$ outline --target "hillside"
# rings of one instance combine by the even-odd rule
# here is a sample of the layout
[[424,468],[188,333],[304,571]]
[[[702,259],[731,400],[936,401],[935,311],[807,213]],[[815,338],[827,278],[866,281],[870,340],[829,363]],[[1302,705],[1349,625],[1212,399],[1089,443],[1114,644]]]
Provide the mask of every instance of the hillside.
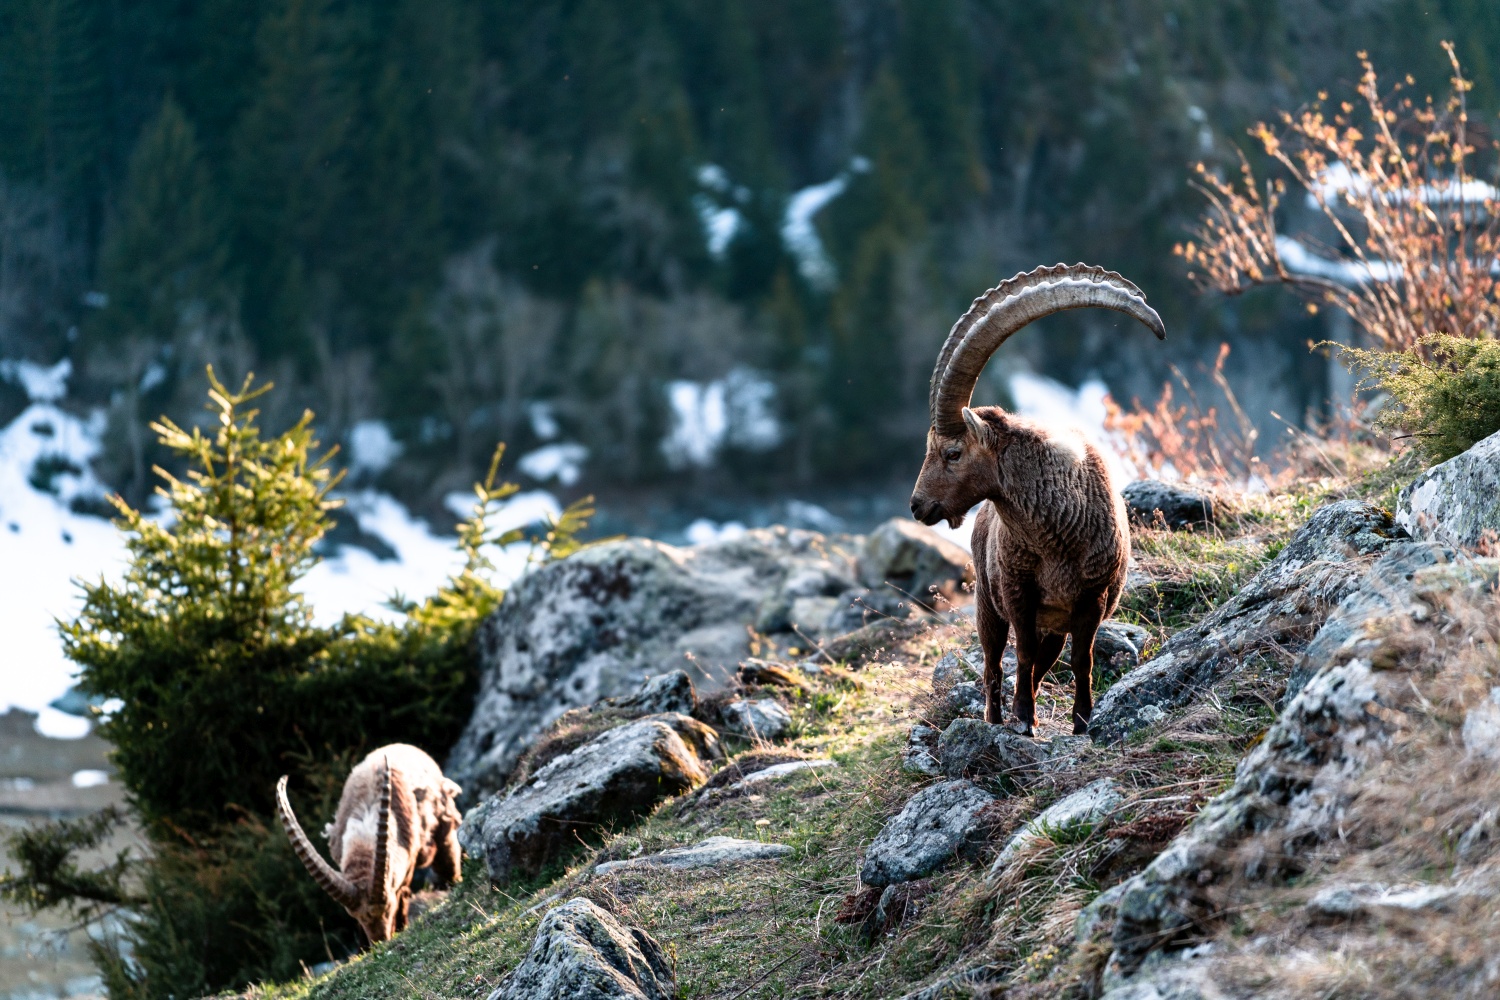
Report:
[[[1492,437],[1402,492],[1396,513],[1327,487],[1280,499],[1238,497],[1216,526],[1191,530],[1137,528],[1138,571],[1120,618],[1114,679],[1098,703],[1091,739],[1067,736],[1068,685],[1061,667],[1044,686],[1035,741],[973,719],[974,634],[961,610],[899,623],[883,618],[799,658],[800,633],[773,635],[732,685],[734,699],[773,700],[786,707],[785,728],[768,739],[736,736],[729,694],[698,700],[692,715],[717,724],[727,762],[699,735],[689,740],[714,776],[632,819],[623,815],[556,834],[536,867],[491,881],[488,874],[520,857],[516,839],[496,862],[502,814],[567,775],[599,735],[672,717],[669,702],[626,698],[569,713],[521,760],[510,789],[465,819],[468,860],[463,883],[394,941],[294,984],[253,988],[244,997],[507,996],[538,964],[614,960],[638,985],[602,987],[596,996],[1169,997],[1487,995],[1491,964],[1485,949],[1495,836],[1488,762],[1496,752],[1494,558],[1486,556],[1498,520],[1488,482],[1500,440]],[[559,915],[602,912],[635,937],[577,950]],[[753,860],[669,853],[713,836],[751,841]],[[688,570],[706,573],[732,554],[695,554]],[[833,566],[848,553],[833,541],[816,556]],[[547,952],[532,941],[541,925],[553,936]],[[821,763],[766,772],[792,760]]]

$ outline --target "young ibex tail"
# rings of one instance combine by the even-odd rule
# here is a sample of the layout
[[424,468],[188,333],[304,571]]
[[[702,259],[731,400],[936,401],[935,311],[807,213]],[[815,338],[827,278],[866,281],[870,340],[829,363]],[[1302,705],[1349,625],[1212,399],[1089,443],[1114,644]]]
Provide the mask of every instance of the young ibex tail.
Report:
[[1074,733],[1085,733],[1092,710],[1091,683],[1094,632],[1118,605],[1129,559],[1130,541],[1123,503],[1102,455],[1074,431],[1046,428],[996,407],[968,408],[972,393],[985,363],[1010,336],[1036,319],[1064,310],[1091,307],[1111,309],[1135,318],[1164,340],[1165,328],[1138,288],[1118,274],[1098,267],[1060,264],[1017,275],[979,297],[953,327],[940,352],[930,384],[927,453],[910,503],[914,517],[929,525],[945,519],[956,528],[971,508],[980,503],[971,543],[976,575],[976,619],[985,656],[986,720],[1001,721],[1002,656],[1010,628],[1015,629],[1018,670],[1014,709],[1018,721],[1028,734],[1034,725],[1036,688],[1060,654],[1066,635],[1073,634]]

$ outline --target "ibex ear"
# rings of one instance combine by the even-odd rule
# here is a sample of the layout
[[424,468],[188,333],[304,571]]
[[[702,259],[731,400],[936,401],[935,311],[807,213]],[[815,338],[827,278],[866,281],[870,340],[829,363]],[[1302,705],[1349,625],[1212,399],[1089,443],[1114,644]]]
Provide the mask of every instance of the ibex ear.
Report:
[[964,407],[961,411],[963,419],[970,434],[981,444],[991,444],[991,433],[988,424],[969,407]]

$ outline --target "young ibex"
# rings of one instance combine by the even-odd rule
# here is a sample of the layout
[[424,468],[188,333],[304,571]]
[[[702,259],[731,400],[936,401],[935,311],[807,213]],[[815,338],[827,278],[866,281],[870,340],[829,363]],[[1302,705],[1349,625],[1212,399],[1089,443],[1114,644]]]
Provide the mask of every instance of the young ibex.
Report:
[[1003,654],[1009,630],[1014,627],[1018,668],[1014,707],[1015,718],[1029,735],[1035,723],[1035,697],[1039,683],[1058,658],[1068,632],[1073,636],[1072,670],[1076,681],[1072,731],[1085,734],[1092,710],[1093,643],[1098,625],[1116,610],[1131,550],[1124,504],[1102,455],[1077,432],[1046,428],[996,407],[967,407],[983,365],[1007,338],[1034,320],[1068,308],[1103,307],[1134,317],[1164,339],[1164,325],[1136,285],[1099,267],[1055,265],[1015,276],[979,297],[953,327],[934,367],[929,399],[931,423],[925,459],[910,504],[914,517],[929,525],[945,520],[957,528],[970,508],[982,501],[972,532],[977,625],[985,660],[986,721],[1001,721]]
[[393,744],[375,750],[353,769],[344,786],[334,822],[324,829],[332,856],[338,863],[337,871],[317,853],[292,811],[286,794],[287,776],[281,777],[276,788],[279,816],[296,854],[313,878],[358,922],[370,943],[386,940],[406,927],[413,875],[418,868],[431,866],[443,885],[461,881],[460,854],[457,833],[462,818],[455,802],[461,790],[425,752],[407,744]]

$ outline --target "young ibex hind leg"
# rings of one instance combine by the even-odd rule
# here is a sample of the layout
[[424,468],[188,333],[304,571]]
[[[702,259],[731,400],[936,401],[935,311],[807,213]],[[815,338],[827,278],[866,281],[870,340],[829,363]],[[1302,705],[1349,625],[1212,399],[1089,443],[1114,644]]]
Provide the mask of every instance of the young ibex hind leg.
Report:
[[1071,629],[1073,638],[1072,664],[1075,681],[1075,695],[1072,716],[1074,735],[1086,735],[1092,712],[1092,686],[1094,662],[1094,643],[1098,628],[1105,618],[1110,601],[1108,594],[1102,590],[1084,595],[1076,605]]

